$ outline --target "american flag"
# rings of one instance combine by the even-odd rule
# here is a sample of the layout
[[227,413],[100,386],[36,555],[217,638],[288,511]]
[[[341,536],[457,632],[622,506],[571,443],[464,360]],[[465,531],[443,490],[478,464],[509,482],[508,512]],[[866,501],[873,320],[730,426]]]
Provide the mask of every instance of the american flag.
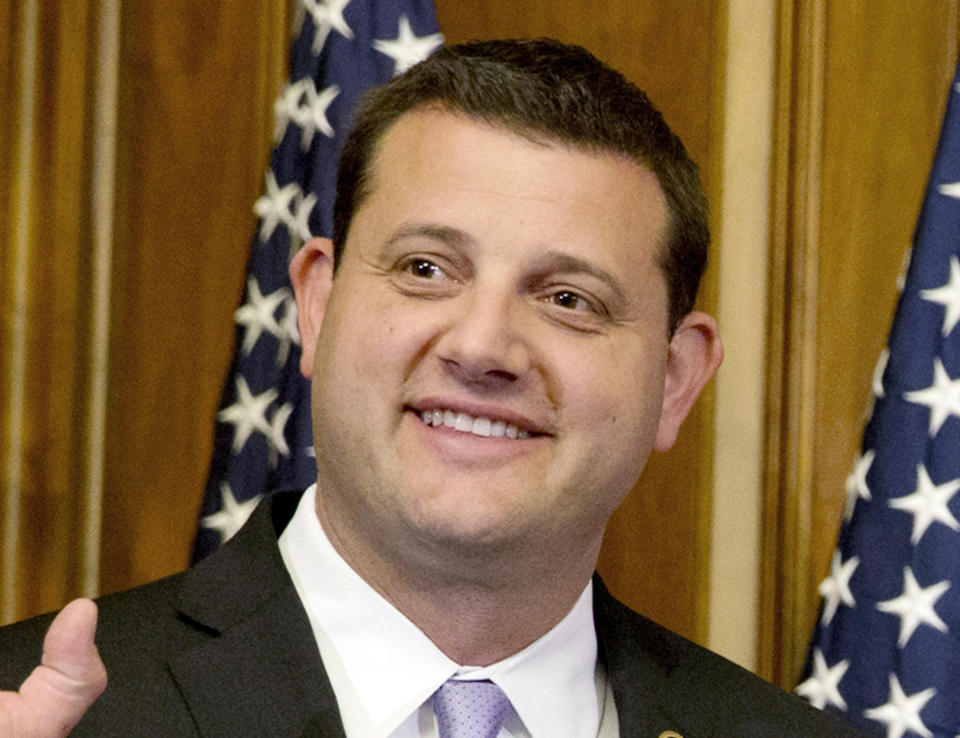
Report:
[[274,104],[275,139],[263,195],[253,205],[260,222],[251,246],[243,305],[236,311],[236,349],[222,395],[215,431],[214,447],[193,554],[197,561],[237,531],[261,497],[286,489],[304,489],[316,480],[309,406],[309,382],[299,374],[300,341],[296,323],[296,310],[287,270],[290,257],[311,235],[331,236],[337,158],[358,96],[366,88],[386,81],[424,58],[442,43],[432,0],[300,0],[304,20],[291,50],[290,78]]
[[844,712],[852,724],[869,734],[894,738],[909,736],[951,738],[960,735],[960,328],[960,125],[960,66],[948,99],[947,109],[887,349],[882,354],[874,375],[874,407],[864,432],[862,450],[847,481],[847,510],[829,576],[820,586],[823,602],[819,624],[811,645],[806,674],[796,691],[818,707]]

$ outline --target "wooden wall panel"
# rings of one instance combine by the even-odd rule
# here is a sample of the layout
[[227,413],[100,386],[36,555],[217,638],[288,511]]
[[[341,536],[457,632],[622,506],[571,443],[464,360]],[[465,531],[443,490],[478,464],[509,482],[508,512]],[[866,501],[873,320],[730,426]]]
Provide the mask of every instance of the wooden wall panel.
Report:
[[771,304],[770,442],[771,446],[765,527],[764,586],[761,620],[761,673],[788,688],[795,684],[818,613],[817,586],[827,574],[843,509],[845,480],[857,451],[870,397],[872,371],[888,333],[897,295],[896,280],[918,214],[958,48],[957,3],[905,4],[892,0],[833,3],[799,1],[782,5],[777,172],[774,185],[779,205],[774,212],[774,291]]
[[[0,27],[10,29],[5,33],[0,33],[0,120],[7,122],[0,127],[0,196],[0,295],[5,306],[11,292],[10,278],[11,272],[11,214],[15,160],[16,121],[19,115],[19,88],[18,77],[20,52],[18,37],[20,9],[18,1],[11,0],[0,4]],[[0,346],[9,345],[8,317],[0,320]],[[6,363],[8,359],[4,351],[0,350],[0,383],[6,375]],[[0,440],[6,431],[0,424]],[[4,463],[1,455],[0,463]]]
[[220,390],[233,347],[233,313],[239,303],[246,261],[256,220],[251,207],[261,191],[272,134],[272,103],[286,72],[287,12],[284,4],[266,0],[250,3],[155,2],[151,0],[126,0],[122,3],[117,177],[117,209],[113,274],[108,437],[105,483],[102,589],[109,592],[180,570],[187,564],[211,451],[213,426]]
[[[261,189],[272,129],[272,102],[285,74],[289,9],[286,3],[160,3],[147,1],[47,3],[25,0],[2,6],[2,125],[0,155],[3,171],[2,241],[0,401],[0,458],[4,462],[1,621],[20,618],[57,607],[92,587],[104,592],[131,586],[183,568],[191,544],[209,455],[215,407],[233,343],[233,322],[255,218],[250,209]],[[92,408],[95,303],[108,295],[94,293],[96,177],[107,162],[94,156],[108,131],[98,128],[97,110],[112,108],[112,90],[100,86],[117,72],[120,106],[115,189],[109,363],[102,568],[86,554],[99,543],[99,529],[85,524],[98,503],[88,493],[87,475],[98,467]],[[121,6],[119,60],[108,53],[101,21]],[[22,294],[15,287],[18,259],[28,276]],[[23,357],[23,383],[16,380],[14,352]],[[15,351],[17,334],[24,334],[24,351]]]
[[[7,499],[16,495],[18,515],[11,522],[19,545],[11,584],[16,595],[4,609],[21,615],[59,605],[79,584],[77,521],[81,504],[79,490],[84,471],[82,426],[86,360],[84,316],[89,293],[86,253],[89,246],[89,221],[86,215],[90,126],[86,102],[91,83],[91,64],[96,35],[96,3],[77,2],[62,10],[40,3],[36,13],[32,123],[23,129],[11,122],[11,147],[15,161],[24,135],[31,139],[32,154],[22,170],[18,162],[11,168],[27,179],[16,181],[8,222],[13,227],[21,197],[26,199],[28,215],[19,225],[28,233],[26,291],[4,306],[5,315],[21,311],[25,331],[23,389],[24,406],[16,439],[5,437],[5,464],[18,455],[21,475],[7,479]],[[8,419],[11,375],[4,375],[4,424]],[[7,350],[12,352],[15,341],[9,332]],[[30,56],[29,49],[18,49],[18,53]],[[7,261],[11,273],[18,267]]]
[[[18,191],[16,183],[18,174],[17,149],[20,109],[20,76],[22,9],[19,2],[0,3],[0,28],[8,29],[7,33],[0,34],[0,118],[7,125],[0,125],[0,389],[3,399],[0,403],[0,466],[4,488],[9,485],[10,443],[10,387],[13,358],[11,349],[14,331],[15,309],[15,263],[16,219],[14,215]],[[0,490],[0,509],[4,525],[0,525],[0,552],[15,554],[16,541],[8,541],[6,533],[6,495]],[[12,575],[0,575],[0,588],[12,587]]]
[[[436,5],[442,32],[450,43],[478,38],[550,36],[584,46],[647,91],[701,166],[704,183],[710,183],[715,154],[711,139],[716,123],[711,114],[717,69],[715,28],[722,19],[715,3],[703,1],[681,3],[637,3],[630,0],[595,2],[588,0],[529,0],[521,4],[504,0],[437,0]],[[613,517],[601,556],[601,571],[610,588],[628,604],[681,633],[702,641],[706,634],[709,540],[709,500],[712,406],[709,395],[698,403],[673,451],[652,457],[640,483]],[[709,310],[713,302],[709,278],[703,300]]]

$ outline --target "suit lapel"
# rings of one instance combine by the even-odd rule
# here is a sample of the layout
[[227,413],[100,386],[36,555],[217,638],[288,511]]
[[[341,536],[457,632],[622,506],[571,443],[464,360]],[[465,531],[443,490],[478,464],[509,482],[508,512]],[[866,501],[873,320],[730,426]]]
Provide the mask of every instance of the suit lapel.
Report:
[[598,641],[598,656],[604,666],[607,679],[613,690],[621,738],[655,738],[672,730],[684,736],[689,718],[677,710],[676,687],[670,682],[675,659],[667,645],[659,641],[656,630],[648,628],[649,621],[634,613],[613,598],[608,592],[599,577],[594,576],[594,615]]
[[299,496],[292,499],[283,496],[259,506],[243,529],[230,541],[189,571],[177,598],[181,617],[209,636],[199,646],[172,659],[168,665],[203,736],[274,735],[340,737],[344,736],[336,700],[323,666],[308,619],[282,561],[277,544],[277,533],[286,524]]

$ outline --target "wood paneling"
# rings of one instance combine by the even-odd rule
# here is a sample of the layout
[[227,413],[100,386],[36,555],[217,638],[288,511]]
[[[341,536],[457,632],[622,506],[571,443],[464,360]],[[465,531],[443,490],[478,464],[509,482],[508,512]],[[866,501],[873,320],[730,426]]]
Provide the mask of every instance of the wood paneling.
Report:
[[[17,127],[14,122],[19,117],[19,90],[18,77],[20,52],[18,37],[21,9],[18,2],[12,0],[0,4],[0,27],[8,29],[7,33],[0,33],[0,120],[7,122],[0,127],[0,183],[0,244],[0,295],[5,308],[12,288],[10,284],[11,266],[11,230],[12,185],[14,178],[16,135]],[[0,322],[0,346],[9,346],[8,319],[4,318]],[[7,352],[0,351],[0,378],[6,375]],[[6,431],[0,426],[0,440]],[[1,455],[0,463],[4,463]]]
[[[11,350],[13,334],[15,287],[15,255],[16,223],[15,212],[18,189],[16,184],[18,175],[17,152],[20,109],[20,63],[23,53],[21,46],[22,9],[19,2],[0,3],[0,27],[9,30],[0,35],[0,120],[7,122],[0,126],[0,390],[4,393],[0,408],[0,463],[5,483],[9,449],[9,389],[12,357]],[[0,526],[0,541],[6,542]],[[4,496],[0,491],[0,506]]]
[[241,297],[243,274],[256,221],[251,207],[262,187],[272,131],[272,103],[286,72],[287,21],[285,5],[267,0],[251,3],[127,0],[122,3],[118,134],[116,239],[113,273],[108,438],[105,483],[102,589],[109,592],[180,570],[187,564],[211,451],[213,423],[220,391],[233,346],[233,314]]
[[[13,201],[25,196],[29,199],[28,237],[26,294],[19,306],[4,306],[23,311],[26,329],[24,391],[25,408],[18,440],[22,473],[10,489],[19,496],[19,546],[15,584],[15,612],[24,613],[57,606],[77,586],[79,578],[76,523],[80,515],[80,487],[84,468],[82,433],[86,354],[83,318],[89,296],[86,251],[89,245],[89,222],[86,216],[89,128],[86,100],[90,86],[91,56],[87,53],[96,43],[95,3],[75,2],[62,11],[40,2],[36,28],[35,77],[32,130],[13,126],[11,146],[18,146],[22,136],[32,137],[32,157],[23,173],[30,181],[19,180]],[[3,386],[5,400],[9,395],[8,374]],[[5,445],[9,454],[16,454],[18,446]]]
[[[584,46],[645,90],[686,144],[691,156],[700,163],[704,182],[711,182],[711,137],[717,123],[711,116],[716,70],[715,27],[718,22],[716,4],[705,1],[674,3],[638,3],[628,0],[593,2],[586,0],[530,0],[521,4],[499,0],[437,0],[436,5],[441,28],[450,43],[478,38],[550,36]],[[705,638],[709,555],[709,498],[712,407],[709,391],[688,419],[674,450],[651,458],[642,479],[612,519],[601,555],[600,569],[611,590],[630,605],[671,628],[701,641]],[[709,281],[701,298],[708,310],[714,302]]]
[[958,49],[957,3],[905,4],[894,0],[829,3],[814,0],[782,4],[776,170],[771,313],[770,454],[765,522],[764,588],[761,621],[761,673],[790,688],[796,681],[818,611],[817,586],[827,573],[843,508],[845,480],[857,451],[870,395],[872,370],[886,339],[896,299],[896,278],[916,220]]
[[[251,207],[261,189],[272,129],[272,102],[285,74],[288,10],[283,3],[165,3],[131,0],[122,3],[118,71],[120,93],[109,351],[109,385],[101,589],[105,591],[128,587],[183,568],[187,562],[209,457],[215,408],[233,345],[233,321],[255,219]],[[5,488],[17,534],[14,578],[4,580],[5,616],[19,618],[58,607],[82,591],[86,476],[90,467],[89,398],[93,302],[92,227],[95,108],[107,91],[98,88],[98,42],[99,2],[25,3],[3,6],[3,58],[2,94],[3,234],[3,362],[0,367],[3,414],[0,457],[21,462]],[[12,317],[19,308],[26,319],[26,365],[21,429],[10,438]],[[19,302],[12,285],[16,202],[27,199],[27,292]],[[22,22],[29,7],[37,8],[35,54],[22,49]],[[20,69],[29,59],[36,72],[31,101],[20,83]],[[19,170],[18,145],[27,137],[32,143],[32,158]],[[33,126],[14,123],[25,106]]]

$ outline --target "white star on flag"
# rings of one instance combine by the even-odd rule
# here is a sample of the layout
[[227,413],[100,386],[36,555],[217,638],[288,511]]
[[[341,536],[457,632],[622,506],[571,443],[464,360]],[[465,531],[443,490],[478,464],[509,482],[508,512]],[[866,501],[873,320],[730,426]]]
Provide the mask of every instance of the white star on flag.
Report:
[[221,481],[220,485],[222,504],[222,508],[217,512],[202,518],[201,526],[215,530],[219,533],[221,542],[225,542],[234,536],[242,527],[258,504],[262,496],[258,495],[243,502],[238,503],[231,489],[227,483]]
[[285,85],[280,95],[274,103],[274,114],[275,118],[274,137],[275,143],[279,144],[282,140],[290,120],[296,121],[306,82],[308,80],[298,80],[297,82]]
[[930,414],[929,435],[933,438],[950,415],[960,417],[960,379],[951,380],[938,356],[934,360],[934,375],[932,385],[924,389],[906,392],[905,399],[912,403],[925,405],[930,408]]
[[291,221],[290,207],[294,199],[301,191],[298,184],[292,182],[280,188],[272,170],[268,170],[266,177],[266,193],[257,199],[254,205],[254,211],[262,221],[259,236],[260,242],[266,242],[271,236],[279,223],[287,224]]
[[947,506],[960,487],[960,478],[947,481],[939,485],[933,484],[924,465],[918,463],[916,488],[913,493],[889,500],[890,507],[908,512],[914,515],[913,529],[910,542],[916,545],[933,522],[940,522],[955,531],[960,530],[960,525]]
[[920,713],[926,704],[936,693],[936,688],[929,688],[909,696],[905,694],[895,674],[891,673],[889,677],[889,700],[886,704],[866,710],[864,714],[867,718],[887,724],[887,738],[901,738],[908,729],[926,738],[934,738],[934,734],[927,728],[920,717]]
[[883,383],[883,379],[890,356],[888,348],[883,348],[880,354],[872,376],[872,390],[875,398],[882,399],[885,395]]
[[907,247],[904,251],[901,260],[901,265],[900,270],[897,276],[896,284],[899,293],[902,293],[906,285],[906,278],[911,265],[913,255],[913,251],[912,247]]
[[960,199],[960,182],[956,182],[952,183],[947,183],[939,185],[937,189],[941,194],[955,198]]
[[847,496],[846,503],[845,518],[849,520],[858,499],[871,500],[871,496],[866,478],[870,468],[876,456],[875,451],[871,449],[862,454],[857,454],[853,469],[846,479],[846,490]]
[[305,8],[311,14],[315,27],[315,34],[312,49],[313,54],[319,54],[322,49],[331,30],[335,30],[348,39],[353,39],[353,31],[347,24],[343,16],[344,9],[352,0],[302,0]]
[[275,317],[276,309],[289,298],[289,290],[284,286],[264,297],[261,293],[257,280],[252,276],[248,278],[247,302],[235,311],[235,321],[245,328],[244,337],[241,348],[244,355],[249,355],[264,330],[275,336],[280,337],[281,329]]
[[288,359],[290,350],[292,345],[300,345],[300,338],[298,329],[296,301],[289,293],[285,299],[283,316],[279,322],[279,346],[277,356],[277,366],[284,366]]
[[920,624],[927,624],[943,633],[948,633],[948,627],[938,615],[934,608],[935,603],[950,587],[950,582],[945,580],[925,588],[920,587],[911,568],[908,566],[904,568],[904,589],[899,597],[877,603],[877,608],[884,612],[895,614],[901,618],[898,646],[903,649]]
[[288,444],[284,435],[286,423],[293,411],[294,407],[292,403],[286,403],[276,409],[268,427],[266,432],[266,436],[271,449],[271,465],[275,466],[278,454],[288,456],[290,452]]
[[950,275],[947,283],[940,287],[922,290],[920,294],[923,299],[943,305],[945,309],[943,323],[942,334],[945,338],[950,334],[960,318],[960,262],[955,254],[950,259]]
[[221,410],[218,414],[218,419],[226,423],[234,424],[234,438],[232,446],[235,453],[241,450],[253,431],[269,434],[270,426],[266,419],[265,414],[268,407],[278,395],[277,389],[272,387],[259,395],[254,396],[243,376],[237,375],[236,380],[237,402]]
[[394,75],[399,75],[427,57],[435,49],[443,43],[442,34],[436,33],[421,37],[416,36],[406,15],[400,15],[397,36],[394,40],[376,39],[373,44],[373,48],[395,60]]
[[876,364],[874,368],[871,382],[872,392],[868,400],[865,418],[869,419],[873,415],[877,400],[883,399],[885,395],[885,391],[883,383],[883,379],[889,359],[890,354],[888,349],[884,347],[881,351]]
[[309,151],[315,132],[319,131],[329,138],[333,138],[336,132],[329,122],[326,111],[340,92],[339,86],[334,84],[325,88],[318,94],[312,79],[307,81],[304,87],[305,104],[297,109],[295,120],[302,129],[301,146],[302,151]]
[[816,708],[823,709],[827,706],[834,706],[842,710],[846,710],[847,706],[839,691],[839,684],[851,664],[846,658],[829,668],[820,648],[816,648],[814,652],[814,659],[813,674],[806,680],[796,687],[795,692],[806,699]]
[[839,551],[835,551],[832,559],[830,575],[819,585],[819,593],[824,597],[824,605],[822,617],[822,622],[825,626],[831,622],[840,603],[853,608],[856,603],[850,589],[850,580],[860,562],[859,558],[855,556],[841,563],[841,556]]
[[317,202],[317,196],[312,191],[305,196],[298,197],[295,206],[296,212],[293,216],[289,226],[291,234],[298,238],[301,242],[305,242],[312,237],[309,225],[309,217],[313,209]]

